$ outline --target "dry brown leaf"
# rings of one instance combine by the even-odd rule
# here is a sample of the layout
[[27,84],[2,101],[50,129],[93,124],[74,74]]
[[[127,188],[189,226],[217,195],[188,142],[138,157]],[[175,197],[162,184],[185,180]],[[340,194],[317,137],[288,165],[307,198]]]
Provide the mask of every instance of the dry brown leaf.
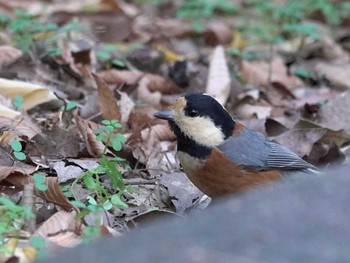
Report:
[[109,120],[116,119],[120,121],[121,119],[121,112],[113,91],[108,87],[105,81],[104,81],[96,75],[92,74],[96,82],[99,98],[99,103],[102,114],[104,118],[105,119]]
[[[70,238],[66,239],[68,237],[60,234],[68,232],[73,233],[81,233],[81,221],[76,219],[76,211],[67,212],[63,211],[57,212],[44,222],[34,233],[34,234],[42,237],[47,238],[52,242],[58,245],[66,247],[71,247],[72,244],[75,244],[75,242],[72,243],[72,237],[78,244],[80,240],[76,234],[74,239],[74,235],[69,235]],[[52,240],[51,237],[55,237]]]
[[120,107],[121,119],[119,120],[123,125],[127,123],[129,119],[130,114],[133,109],[135,105],[135,104],[132,99],[131,100],[127,93],[123,92],[118,92],[120,95],[119,105]]
[[64,157],[75,157],[78,155],[80,148],[79,146],[80,140],[77,130],[68,131],[59,127],[55,127],[50,130],[46,130],[38,134],[31,139],[27,144],[25,151],[29,156],[36,156],[57,157],[61,158]]
[[315,65],[315,70],[319,76],[323,76],[325,77],[331,82],[332,86],[343,88],[350,89],[350,67],[349,62],[343,63],[345,62],[339,63],[330,63],[320,62]]
[[145,78],[146,77],[149,79],[150,83],[148,87],[151,92],[155,92],[157,91],[162,93],[163,94],[176,94],[182,92],[182,90],[172,81],[161,76],[153,74],[146,74]]
[[75,115],[74,117],[77,124],[77,126],[85,141],[89,154],[94,157],[100,157],[103,152],[104,146],[103,142],[97,141],[96,140],[96,136],[93,132],[94,130],[102,127],[102,126],[90,121],[86,120],[85,120],[76,114]]
[[283,145],[287,147],[297,154],[297,155],[301,157],[309,155],[313,147],[315,142],[316,142],[326,133],[326,129],[315,128],[303,129],[299,128],[295,128],[284,133],[276,137],[273,137],[272,139]]
[[137,71],[124,71],[113,69],[111,70],[103,71],[98,73],[97,75],[108,84],[121,85],[125,84],[128,85],[136,85],[139,81],[145,74],[141,72]]
[[133,150],[133,156],[140,162],[145,164],[147,168],[158,169],[162,169],[167,170],[172,169],[176,162],[174,157],[174,153],[162,153],[162,151],[167,152],[170,147],[172,143],[176,138],[174,134],[170,130],[167,124],[159,124],[145,129],[140,132],[133,135],[133,139],[131,141],[132,135],[129,139],[129,144]]
[[[248,61],[242,60],[241,65],[241,75],[243,80],[248,83],[259,86],[265,86],[265,87],[269,86],[268,79],[269,63],[264,61]],[[272,60],[271,65],[271,82],[278,82],[290,89],[303,86],[303,82],[299,79],[297,77],[288,75],[286,66],[283,61],[280,57],[277,57]]]
[[228,45],[232,42],[233,36],[233,31],[231,27],[226,23],[222,22],[223,21],[213,20],[215,21],[210,21],[208,24],[207,29],[204,34],[205,41],[208,45],[212,46],[223,45]]
[[[45,177],[45,183],[48,188],[46,191],[41,191],[35,190],[35,195],[36,195],[47,201],[58,205],[64,210],[68,212],[75,208],[74,207],[63,193],[58,183],[56,178],[52,177]],[[11,184],[20,189],[25,185],[29,183],[34,183],[33,177],[20,173],[12,174],[6,178],[6,181]]]
[[[89,37],[85,35],[85,38],[90,38],[93,33],[93,39],[98,43],[112,43],[121,42],[130,37],[133,23],[132,18],[127,16],[120,12],[118,13],[112,10],[95,10],[92,12],[87,12],[81,6],[80,2],[83,3],[87,1],[75,1],[63,4],[61,3],[47,5],[47,11],[52,14],[48,19],[52,22],[59,24],[64,24],[78,17],[79,17],[79,21],[89,33]],[[57,9],[52,13],[51,6]],[[95,2],[96,7],[100,5]],[[80,10],[76,10],[80,6]],[[70,5],[72,9],[68,9]],[[62,11],[55,11],[59,9]],[[103,30],[99,29],[103,28]]]
[[254,105],[249,104],[245,103],[242,102],[235,107],[235,114],[238,118],[247,119],[254,118],[261,119],[265,119],[269,117],[270,117],[272,109],[270,106]]
[[13,174],[19,174],[27,176],[31,174],[35,171],[35,167],[27,165],[20,163],[15,163],[16,166],[0,166],[0,182],[3,180],[8,178],[8,176],[13,176]]
[[121,11],[128,16],[133,17],[139,14],[139,9],[137,9],[135,5],[130,4],[123,1],[107,0],[101,0],[100,2],[102,6],[109,10]]
[[148,144],[153,145],[157,142],[162,141],[174,141],[176,138],[175,134],[171,131],[168,124],[167,123],[165,124],[158,124],[148,129],[144,129],[141,133],[142,137],[143,140],[148,142]]
[[50,167],[51,167],[56,171],[57,177],[59,183],[63,183],[69,180],[75,179],[79,176],[84,172],[84,169],[90,170],[96,168],[98,165],[98,160],[92,159],[67,159],[69,160],[61,161],[57,162],[57,161],[50,163]]
[[6,45],[1,45],[0,48],[0,68],[1,68],[6,65],[14,62],[15,61],[23,55],[22,51],[14,47]]
[[230,94],[231,87],[230,86],[231,80],[228,68],[224,50],[222,46],[219,46],[214,49],[210,62],[209,71],[206,89],[206,93],[214,97],[221,105],[225,105]]
[[76,233],[68,231],[69,232],[57,233],[56,235],[48,237],[47,240],[48,240],[57,245],[63,247],[69,248],[73,248],[80,244],[81,244],[82,240]]
[[338,96],[331,100],[326,104],[321,107],[316,117],[313,121],[320,126],[331,130],[336,131],[344,129],[348,133],[350,134],[350,111],[349,107],[350,103],[350,92],[346,92]]
[[[298,52],[301,57],[306,58],[316,58],[317,60],[321,59],[324,61],[336,61],[334,60],[345,62],[349,62],[349,53],[338,43],[331,37],[323,34],[319,40],[315,41],[310,39],[305,42],[303,48]],[[298,48],[295,46],[294,50]],[[301,43],[298,43],[299,47]]]
[[1,116],[0,117],[0,129],[3,133],[0,137],[0,142],[7,143],[7,144],[14,139],[18,139],[20,135],[21,136],[25,136],[29,139],[31,139],[36,135],[41,132],[40,128],[29,119],[25,118],[17,119],[19,120],[14,120]]
[[18,120],[13,120],[3,117],[0,116],[0,126],[2,130],[5,128],[5,130],[15,131],[14,132],[17,136],[24,135],[30,139],[34,137],[36,135],[41,132],[40,128],[29,119],[27,118],[22,118]]
[[193,27],[188,23],[182,20],[176,19],[153,19],[144,17],[141,19],[136,19],[133,26],[133,32],[139,37],[141,42],[145,42],[150,40],[152,38],[161,36],[167,38],[173,39],[174,38],[180,38],[195,33]]
[[142,101],[150,105],[158,107],[161,105],[162,94],[161,93],[157,91],[155,92],[151,92],[149,88],[149,86],[151,82],[149,78],[147,77],[143,77],[139,83],[139,85],[137,91],[137,98]]
[[51,202],[58,205],[64,210],[68,212],[75,208],[74,207],[63,193],[57,181],[57,178],[51,177],[46,177],[45,182],[48,188],[46,191],[36,191],[36,195],[42,198],[47,201]]
[[200,199],[204,194],[195,186],[193,184],[184,173],[180,172],[173,172],[170,174],[168,174],[161,177],[160,182],[162,184],[166,187],[170,196],[173,197],[171,201],[174,205],[176,209],[176,213],[181,215],[187,210],[193,206],[196,200]]
[[174,82],[159,75],[146,73],[147,74],[137,71],[125,71],[113,69],[106,71],[100,72],[96,74],[108,84],[122,85],[124,84],[132,86],[133,85],[137,85],[142,78],[147,78],[149,82],[147,86],[150,92],[160,91],[163,94],[169,94],[180,93],[181,90]]
[[57,99],[55,95],[46,87],[40,85],[29,83],[23,81],[11,80],[0,78],[0,94],[13,98],[18,95],[23,96],[24,101],[22,107],[26,110],[30,109],[42,103]]
[[134,107],[130,114],[128,122],[128,125],[130,125],[131,129],[138,128],[142,129],[149,125],[151,121],[155,120],[153,114],[158,111],[156,108],[149,106],[138,106]]

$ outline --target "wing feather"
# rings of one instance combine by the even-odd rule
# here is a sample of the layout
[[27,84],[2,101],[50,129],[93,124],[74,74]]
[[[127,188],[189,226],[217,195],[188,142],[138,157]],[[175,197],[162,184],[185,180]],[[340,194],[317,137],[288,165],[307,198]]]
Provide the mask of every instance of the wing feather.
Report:
[[302,159],[296,154],[287,148],[279,144],[269,140],[260,134],[252,130],[245,129],[237,136],[230,137],[222,144],[217,147],[227,158],[249,170],[258,171],[278,169],[283,170],[299,170],[312,168],[316,168]]

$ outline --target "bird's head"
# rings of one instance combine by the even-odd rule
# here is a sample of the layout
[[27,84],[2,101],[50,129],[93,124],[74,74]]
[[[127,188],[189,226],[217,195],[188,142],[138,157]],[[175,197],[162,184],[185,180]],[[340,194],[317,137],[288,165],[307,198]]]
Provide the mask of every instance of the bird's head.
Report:
[[177,99],[171,110],[155,113],[155,117],[162,119],[168,120],[171,128],[176,135],[180,144],[183,140],[185,144],[187,139],[200,145],[208,148],[212,148],[222,143],[226,139],[231,136],[235,126],[235,122],[230,115],[221,104],[217,102],[214,98],[209,95],[202,93],[195,93],[193,94],[186,95]]

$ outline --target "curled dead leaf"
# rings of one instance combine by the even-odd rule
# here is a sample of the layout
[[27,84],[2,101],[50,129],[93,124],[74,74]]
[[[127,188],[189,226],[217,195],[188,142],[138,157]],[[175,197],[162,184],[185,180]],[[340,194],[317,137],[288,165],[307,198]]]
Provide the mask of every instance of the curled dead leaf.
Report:
[[86,120],[75,114],[74,117],[78,128],[83,137],[87,147],[88,152],[94,157],[100,157],[103,152],[104,146],[103,142],[97,141],[96,140],[96,136],[93,132],[96,128],[101,128],[102,126],[93,122]]
[[224,50],[222,46],[219,46],[214,49],[210,62],[208,78],[206,89],[206,93],[214,97],[220,104],[225,105],[230,94],[231,89],[230,86],[231,80],[228,68]]
[[241,60],[241,75],[243,80],[248,83],[259,86],[265,86],[265,87],[269,86],[269,69],[271,66],[271,82],[276,82],[280,83],[289,89],[303,86],[302,81],[296,77],[288,74],[287,69],[281,57],[275,57],[270,64],[264,61],[251,61]]
[[[47,201],[58,205],[64,210],[68,212],[75,208],[74,207],[63,193],[58,183],[56,178],[52,177],[45,177],[45,183],[48,189],[44,191],[35,190],[35,195],[36,195]],[[7,182],[20,189],[23,189],[24,185],[30,183],[34,183],[33,177],[22,173],[16,172],[9,175],[5,180]]]
[[18,136],[25,136],[29,139],[31,139],[36,135],[41,132],[40,128],[29,119],[27,118],[22,118],[15,120],[10,119],[3,116],[0,116],[0,130],[2,131],[2,135],[0,137],[0,142],[9,144],[8,143],[11,141],[20,137]]
[[326,77],[331,83],[333,87],[334,86],[340,88],[350,89],[350,77],[349,79],[350,71],[350,67],[349,62],[334,63],[330,63],[320,62],[316,64],[315,69],[318,75]]
[[18,95],[23,97],[24,101],[22,106],[26,111],[42,103],[57,99],[55,95],[47,87],[22,81],[3,79],[5,78],[0,78],[0,93],[9,97],[13,98]]
[[15,166],[0,166],[0,182],[3,180],[7,179],[10,175],[11,177],[15,174],[18,174],[27,176],[31,174],[35,171],[35,167],[18,163],[17,162]]
[[80,221],[76,219],[76,211],[68,212],[64,211],[57,212],[44,222],[34,233],[34,235],[40,236],[45,238],[57,245],[65,247],[73,247],[77,245],[81,242],[81,238],[78,237],[77,233],[80,233],[82,225]]
[[109,120],[116,119],[120,121],[121,121],[121,114],[120,109],[114,94],[112,90],[108,87],[105,81],[104,81],[96,75],[92,74],[96,82],[97,86],[99,101],[99,105],[104,119]]
[[1,45],[0,48],[0,68],[1,68],[6,65],[14,62],[15,61],[23,55],[22,51],[14,47],[6,45]]
[[221,21],[215,20],[209,22],[206,32],[204,33],[205,43],[211,46],[224,45],[228,45],[232,42],[233,36],[233,31],[230,26],[226,23],[225,23]]
[[100,72],[96,74],[108,84],[121,85],[137,85],[142,79],[147,78],[148,80],[148,84],[147,86],[150,92],[155,92],[157,91],[163,94],[169,94],[180,93],[181,90],[174,82],[159,75],[146,73],[147,74],[137,71],[125,71],[113,69],[106,71]]

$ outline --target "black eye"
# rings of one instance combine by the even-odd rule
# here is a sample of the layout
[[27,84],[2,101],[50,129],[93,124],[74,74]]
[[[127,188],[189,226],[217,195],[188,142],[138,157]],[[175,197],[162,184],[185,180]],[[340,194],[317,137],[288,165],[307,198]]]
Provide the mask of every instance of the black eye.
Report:
[[190,117],[194,117],[198,116],[198,111],[193,109],[189,111],[189,115]]

